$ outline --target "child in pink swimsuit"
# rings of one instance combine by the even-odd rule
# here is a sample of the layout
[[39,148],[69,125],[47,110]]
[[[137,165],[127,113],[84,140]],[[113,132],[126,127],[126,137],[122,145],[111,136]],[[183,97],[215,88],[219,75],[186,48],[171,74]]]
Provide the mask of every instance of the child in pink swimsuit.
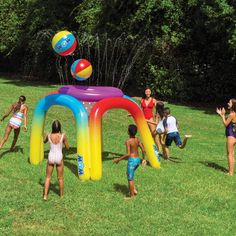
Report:
[[64,181],[63,176],[64,166],[62,148],[63,150],[63,145],[69,150],[69,146],[65,134],[61,133],[61,125],[59,121],[55,120],[52,124],[52,132],[45,137],[44,143],[49,142],[50,146],[50,150],[49,152],[47,165],[46,172],[46,176],[44,190],[44,194],[43,196],[44,200],[48,200],[48,194],[50,183],[51,178],[54,167],[56,164],[58,183],[59,181],[60,195],[62,198],[64,194]]

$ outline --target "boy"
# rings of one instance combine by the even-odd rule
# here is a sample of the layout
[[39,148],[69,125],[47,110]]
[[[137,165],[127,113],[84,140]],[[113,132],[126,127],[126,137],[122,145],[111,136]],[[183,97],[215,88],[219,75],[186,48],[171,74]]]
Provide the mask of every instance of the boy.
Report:
[[140,141],[136,136],[135,138],[135,136],[137,132],[137,126],[132,124],[128,126],[128,133],[130,138],[126,141],[126,147],[127,153],[119,158],[115,158],[113,161],[114,163],[118,163],[120,161],[126,158],[128,158],[127,171],[128,185],[130,192],[130,197],[135,197],[133,196],[137,195],[137,189],[135,188],[134,179],[134,173],[140,164],[141,160],[139,157],[138,151],[138,147],[140,147],[142,151],[143,156],[145,152],[143,144]]
[[185,137],[183,142],[183,144],[178,131],[178,123],[175,117],[170,115],[170,108],[166,107],[168,108],[164,108],[164,118],[163,123],[165,130],[166,137],[165,142],[165,150],[166,158],[168,159],[170,158],[169,149],[169,145],[170,147],[172,142],[174,139],[175,144],[181,149],[183,149],[185,146],[189,137],[190,138],[193,136],[191,135],[185,135]]

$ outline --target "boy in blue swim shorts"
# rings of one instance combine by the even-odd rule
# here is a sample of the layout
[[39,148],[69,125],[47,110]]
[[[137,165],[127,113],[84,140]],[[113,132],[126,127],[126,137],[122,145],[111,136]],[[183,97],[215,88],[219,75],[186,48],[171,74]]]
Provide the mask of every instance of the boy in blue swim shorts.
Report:
[[134,179],[134,175],[135,171],[139,166],[141,162],[141,158],[139,157],[138,148],[140,147],[142,151],[142,156],[144,156],[145,152],[143,144],[140,141],[136,136],[135,138],[135,136],[137,132],[137,126],[132,124],[128,126],[128,130],[129,138],[126,142],[126,147],[127,153],[124,155],[118,158],[116,158],[112,161],[115,163],[117,163],[122,160],[126,158],[128,158],[127,169],[127,173],[128,185],[130,192],[130,197],[135,197],[133,196],[137,195],[137,190],[135,186]]
[[165,141],[165,148],[166,158],[168,159],[170,158],[169,149],[169,145],[170,147],[173,140],[177,146],[181,149],[183,149],[186,145],[188,138],[190,138],[193,136],[191,135],[185,135],[185,137],[183,142],[183,144],[178,131],[178,123],[176,118],[170,114],[170,108],[166,107],[168,108],[164,108],[164,117],[163,124],[165,131],[166,136]]

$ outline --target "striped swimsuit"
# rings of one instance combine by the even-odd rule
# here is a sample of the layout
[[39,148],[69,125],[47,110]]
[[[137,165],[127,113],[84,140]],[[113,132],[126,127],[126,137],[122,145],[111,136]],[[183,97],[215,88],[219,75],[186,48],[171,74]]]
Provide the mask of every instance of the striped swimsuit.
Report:
[[9,122],[9,124],[12,128],[17,129],[21,126],[24,114],[21,112],[15,112]]

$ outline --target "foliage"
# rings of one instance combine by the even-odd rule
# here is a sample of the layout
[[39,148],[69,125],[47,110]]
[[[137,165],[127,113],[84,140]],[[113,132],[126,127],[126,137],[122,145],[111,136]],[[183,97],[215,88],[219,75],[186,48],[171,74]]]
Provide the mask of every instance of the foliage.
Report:
[[[36,76],[46,80],[56,77],[57,72],[62,71],[65,75],[69,73],[69,64],[71,59],[60,59],[52,53],[50,42],[53,35],[58,31],[64,29],[74,31],[79,40],[80,51],[74,55],[86,55],[92,59],[97,55],[98,51],[106,53],[106,59],[112,61],[116,41],[121,35],[125,35],[130,43],[124,44],[122,50],[127,57],[131,48],[137,42],[143,43],[146,39],[146,45],[141,54],[129,68],[125,60],[112,63],[117,71],[115,78],[103,68],[99,68],[98,61],[93,61],[94,67],[94,76],[93,81],[87,83],[115,85],[121,84],[111,82],[124,80],[123,87],[129,90],[135,89],[138,93],[145,86],[151,86],[158,96],[168,100],[185,101],[202,101],[215,102],[230,97],[235,96],[236,76],[235,62],[236,58],[236,5],[234,0],[190,0],[186,1],[180,0],[175,1],[167,0],[129,0],[125,1],[113,0],[59,1],[25,0],[17,1],[1,0],[0,9],[1,30],[2,34],[0,45],[0,63],[5,65],[0,67],[6,71],[19,71],[23,74]],[[126,77],[119,75],[126,66],[130,69]],[[107,42],[113,44],[113,48],[108,49]]]

